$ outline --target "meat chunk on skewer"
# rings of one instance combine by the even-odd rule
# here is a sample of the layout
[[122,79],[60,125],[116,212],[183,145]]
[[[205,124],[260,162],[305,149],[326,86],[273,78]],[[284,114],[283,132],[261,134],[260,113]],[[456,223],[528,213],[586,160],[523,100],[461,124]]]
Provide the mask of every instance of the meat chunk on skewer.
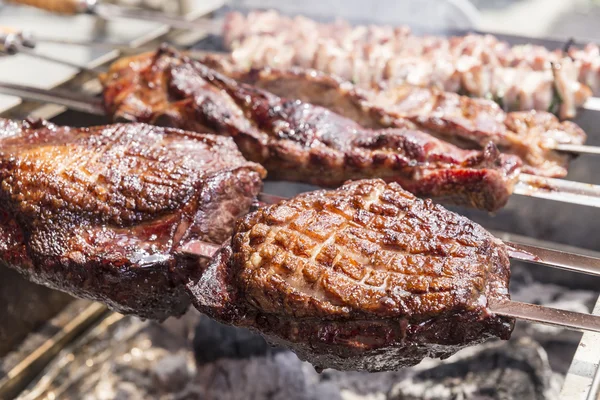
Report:
[[261,188],[265,171],[260,165],[245,161],[230,138],[138,124],[121,124],[88,128],[59,127],[45,122],[16,122],[0,119],[0,261],[17,270],[33,281],[82,297],[102,301],[118,312],[159,320],[184,313],[190,303],[182,285],[189,269],[197,264],[178,256],[174,249],[189,240],[200,240],[220,244],[230,236],[234,219],[248,212]]
[[240,68],[267,67],[285,68],[292,66],[308,67],[337,75],[364,88],[377,87],[392,87],[405,84],[424,87],[433,87],[444,90],[492,99],[508,110],[537,110],[550,111],[564,118],[573,118],[579,106],[583,105],[589,96],[600,89],[598,77],[599,71],[598,46],[588,46],[584,51],[572,47],[567,54],[560,50],[550,51],[540,46],[512,46],[492,36],[472,34],[454,37],[414,36],[407,27],[380,26],[353,26],[346,22],[322,23],[300,16],[291,18],[272,11],[252,11],[246,16],[236,12],[229,13],[225,19],[223,35],[225,47],[232,51],[231,58]]
[[351,179],[378,178],[399,183],[406,189],[420,196],[442,199],[458,204],[471,206],[491,211],[499,209],[506,203],[520,171],[521,160],[517,157],[500,153],[492,142],[482,150],[463,150],[433,137],[425,132],[409,128],[381,129],[368,129],[327,109],[297,100],[288,100],[226,77],[203,64],[164,47],[155,54],[123,59],[113,65],[104,80],[104,97],[108,114],[117,119],[124,119],[177,127],[201,132],[208,131],[233,137],[244,156],[263,165],[269,172],[269,178],[303,182],[332,187],[338,186]]
[[523,172],[547,177],[563,177],[567,175],[568,163],[573,156],[547,149],[558,143],[581,145],[586,141],[586,135],[580,127],[569,121],[560,121],[551,113],[540,111],[505,112],[495,103],[489,100],[474,98],[434,89],[404,85],[384,90],[362,89],[349,82],[315,70],[299,68],[282,69],[266,68],[240,71],[225,58],[212,55],[202,58],[203,62],[237,80],[251,84],[279,96],[290,97],[327,108],[370,128],[405,127],[422,130],[462,148],[483,148],[491,141],[503,152],[517,155],[524,161]]
[[509,339],[514,323],[513,319],[495,315],[487,308],[491,301],[508,301],[509,261],[505,245],[478,225],[427,200],[420,200],[393,183],[387,184],[381,180],[365,180],[349,183],[336,190],[307,193],[260,209],[239,220],[230,243],[221,249],[206,269],[201,268],[191,277],[188,286],[194,304],[202,312],[220,321],[257,330],[273,342],[291,348],[303,359],[318,367],[370,371],[392,370],[417,364],[425,357],[447,357],[464,347],[496,337]]

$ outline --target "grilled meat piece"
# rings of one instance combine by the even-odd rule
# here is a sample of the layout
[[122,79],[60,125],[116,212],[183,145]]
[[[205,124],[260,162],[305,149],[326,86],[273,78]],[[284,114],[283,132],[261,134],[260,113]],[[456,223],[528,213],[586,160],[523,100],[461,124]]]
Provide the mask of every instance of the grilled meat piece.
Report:
[[523,46],[512,46],[490,35],[468,35],[461,37],[414,36],[407,27],[378,26],[352,26],[346,22],[320,23],[301,16],[293,18],[281,15],[274,11],[255,11],[245,16],[236,12],[226,15],[223,34],[225,47],[232,50],[232,59],[243,68],[268,66],[280,68],[296,66],[313,68],[351,80],[362,87],[391,86],[402,84],[430,87],[496,100],[507,110],[528,110],[533,109],[555,112],[563,118],[575,117],[577,107],[583,105],[592,92],[586,84],[592,84],[598,89],[598,68],[593,66],[598,48],[587,51],[570,51],[568,55],[560,51],[550,52],[541,47]]
[[582,145],[586,139],[585,132],[571,121],[560,122],[553,114],[541,111],[505,112],[495,103],[489,100],[473,98],[439,90],[403,85],[385,90],[362,90],[349,82],[315,70],[299,68],[280,69],[264,68],[247,71],[239,70],[226,57],[208,56],[201,61],[237,80],[250,84],[279,96],[294,98],[327,108],[341,115],[354,120],[362,126],[375,129],[389,127],[404,127],[423,130],[463,148],[483,148],[490,141],[497,145],[501,151],[517,155],[524,161],[523,172],[550,177],[563,177],[567,175],[567,167],[572,156],[547,149],[548,145],[557,143]]
[[0,260],[33,281],[86,298],[102,301],[118,312],[161,320],[172,315],[181,315],[190,303],[182,285],[188,269],[196,264],[176,255],[173,249],[189,240],[201,240],[220,244],[230,236],[234,219],[248,212],[262,186],[263,168],[244,159],[231,139],[139,124],[121,124],[80,129],[56,126],[45,122],[16,122],[0,119]]
[[338,186],[349,179],[378,178],[398,182],[406,189],[420,196],[432,197],[491,211],[501,208],[506,202],[520,171],[520,158],[499,153],[491,142],[483,151],[463,150],[420,131],[409,129],[365,129],[354,121],[336,114],[326,109],[296,100],[282,99],[268,92],[235,81],[222,75],[202,64],[167,48],[162,48],[155,54],[123,59],[113,65],[104,80],[105,103],[108,113],[114,117],[199,131],[207,131],[232,136],[245,157],[261,164],[268,170],[270,178],[304,182],[326,186]]
[[319,367],[346,370],[382,371],[415,365],[426,357],[447,357],[464,347],[495,337],[509,339],[514,323],[513,319],[495,315],[487,308],[491,302],[509,300],[508,287],[510,271],[506,246],[478,225],[427,200],[420,200],[393,183],[387,184],[381,180],[364,180],[349,183],[336,190],[307,193],[255,211],[238,221],[230,244],[223,247],[206,269],[199,268],[188,284],[193,303],[202,312],[220,321],[257,330],[273,342],[293,349],[299,357]]

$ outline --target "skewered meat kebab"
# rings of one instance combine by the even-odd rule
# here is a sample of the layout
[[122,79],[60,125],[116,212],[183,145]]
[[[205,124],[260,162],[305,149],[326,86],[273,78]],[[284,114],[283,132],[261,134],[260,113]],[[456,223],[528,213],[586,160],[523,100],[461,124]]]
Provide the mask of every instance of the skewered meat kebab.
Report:
[[[201,61],[237,80],[241,80],[264,88],[282,97],[293,97],[332,109],[338,113],[355,119],[364,126],[415,125],[460,146],[473,146],[484,147],[489,140],[500,146],[501,151],[519,155],[525,161],[524,172],[543,176],[564,177],[571,154],[580,152],[598,154],[600,149],[582,145],[586,135],[574,124],[560,123],[547,113],[511,113],[507,115],[493,102],[410,85],[402,85],[385,90],[363,90],[338,78],[314,70],[295,68],[280,70],[268,68],[248,71],[244,67],[241,71],[231,60],[212,52],[201,56]],[[27,54],[37,56],[29,51],[35,44],[28,33],[0,27],[0,50],[16,52],[23,51]],[[331,100],[329,95],[322,96],[320,90],[338,91]],[[51,58],[55,62],[71,65],[61,59]],[[557,154],[551,150],[567,151],[567,154]],[[346,102],[350,102],[350,111],[346,107]]]
[[318,107],[298,101],[285,100],[267,92],[231,80],[204,65],[168,48],[162,48],[152,57],[123,59],[115,63],[104,81],[104,106],[111,117],[175,126],[191,130],[210,131],[233,136],[245,157],[264,165],[270,172],[270,178],[301,181],[321,185],[338,186],[346,180],[378,177],[399,182],[406,189],[421,196],[443,198],[461,204],[492,210],[501,207],[513,191],[513,183],[518,179],[514,192],[597,207],[600,191],[597,187],[558,180],[543,179],[525,174],[518,175],[517,160],[510,156],[497,154],[491,142],[484,151],[463,150],[435,139],[424,132],[407,129],[365,129],[353,121]]
[[[590,185],[518,174],[519,160],[513,156],[499,154],[491,142],[484,151],[463,150],[438,140],[423,132],[406,129],[364,129],[355,122],[337,115],[327,110],[297,101],[289,101],[249,86],[240,84],[199,63],[163,47],[152,57],[122,60],[113,66],[113,71],[106,79],[105,100],[107,113],[115,119],[136,120],[155,124],[176,126],[191,130],[216,132],[234,137],[246,157],[266,165],[271,171],[271,177],[334,186],[338,186],[348,179],[378,177],[399,182],[407,189],[425,197],[436,197],[489,210],[500,208],[512,192],[584,205],[599,206],[600,188]],[[106,109],[93,98],[2,84],[5,92],[49,102],[56,102],[88,112],[104,113]]]
[[182,281],[198,264],[176,254],[174,248],[192,239],[221,244],[230,235],[234,219],[248,212],[261,188],[265,172],[262,166],[245,161],[230,138],[135,124],[76,129],[39,122],[19,123],[1,119],[0,127],[0,260],[17,269],[30,280],[83,297],[104,302],[116,311],[161,320],[172,315],[183,315],[190,301],[183,291]]
[[231,136],[246,158],[263,165],[269,172],[269,178],[302,182],[331,187],[340,186],[345,180],[377,177],[401,183],[404,188],[421,196],[441,198],[457,204],[466,205],[493,211],[505,205],[519,173],[520,160],[516,157],[499,153],[491,142],[484,151],[462,150],[420,131],[405,129],[365,129],[355,122],[319,107],[296,100],[287,100],[247,85],[237,83],[202,64],[167,48],[162,48],[153,56],[122,60],[113,65],[109,74],[104,80],[104,96],[106,111],[115,119],[133,120],[160,125],[172,126],[200,132],[207,131]]
[[[415,37],[407,27],[373,26],[350,26],[347,22],[319,23],[300,16],[293,18],[280,15],[274,11],[254,11],[245,16],[237,12],[231,13],[226,17],[223,34],[225,46],[233,51],[232,57],[237,64],[246,68],[270,66],[280,68],[294,65],[311,68],[338,75],[363,87],[386,85],[409,84],[426,87],[431,86],[476,97],[486,97],[498,102],[507,110],[524,110],[535,109],[555,112],[563,118],[575,117],[576,108],[582,105],[592,92],[587,86],[588,81],[596,86],[597,66],[592,66],[588,56],[581,56],[575,49],[571,53],[575,60],[560,52],[547,52],[543,54],[539,48],[531,56],[522,48],[513,48],[489,35],[469,35],[465,37]],[[585,82],[579,82],[580,75]]]
[[[408,127],[414,129],[426,130],[433,135],[465,148],[483,148],[490,141],[498,145],[501,151],[518,155],[524,162],[524,172],[542,176],[563,177],[567,175],[567,165],[574,152],[591,152],[600,150],[583,145],[586,137],[583,131],[573,123],[560,123],[550,113],[541,112],[505,113],[493,102],[482,99],[475,99],[433,89],[404,85],[385,90],[363,90],[338,78],[314,70],[295,68],[279,70],[269,68],[248,71],[240,69],[223,56],[212,54],[202,57],[200,61],[229,76],[265,89],[279,96],[298,99],[328,108],[346,117],[354,119],[364,127]],[[25,47],[25,44],[13,45],[11,49]],[[16,35],[12,32],[7,38]]]
[[[78,129],[37,122],[20,124],[2,120],[0,156],[0,260],[32,279],[79,296],[100,300],[119,311],[157,319],[180,314],[186,303],[178,294],[186,290],[200,310],[223,321],[256,329],[275,341],[286,344],[319,367],[374,370],[393,369],[419,362],[423,356],[446,356],[467,345],[493,337],[509,338],[515,314],[536,319],[525,307],[525,314],[516,312],[508,294],[508,255],[535,257],[509,248],[477,225],[428,201],[417,199],[397,186],[379,180],[352,182],[335,191],[318,191],[260,209],[237,221],[233,239],[220,250],[208,267],[197,256],[198,246],[211,248],[231,230],[235,216],[246,212],[259,187],[263,170],[255,164],[242,161],[230,139],[135,124]],[[600,330],[597,317],[567,312],[549,322],[572,323],[574,328]],[[597,261],[587,272],[599,274]],[[528,305],[546,313],[559,311]]]
[[567,166],[572,155],[553,151],[556,147],[562,145],[566,148],[582,145],[587,137],[582,129],[572,122],[560,122],[551,113],[535,111],[505,113],[492,101],[461,96],[454,93],[406,85],[380,91],[360,89],[351,83],[315,70],[294,67],[287,69],[264,68],[241,71],[226,58],[210,54],[201,59],[203,63],[239,81],[251,84],[279,96],[297,99],[328,108],[337,113],[354,120],[364,127],[374,128],[393,127],[407,127],[426,131],[437,137],[463,148],[484,148],[490,141],[495,143],[501,151],[517,155],[524,161],[523,172],[550,177],[563,177],[567,175]]
[[509,300],[508,287],[510,272],[508,254],[504,245],[479,226],[428,201],[418,199],[395,184],[387,184],[380,180],[366,180],[349,183],[336,190],[307,193],[277,204],[261,208],[238,221],[231,242],[222,248],[207,268],[191,279],[188,285],[193,303],[202,312],[222,322],[257,329],[272,342],[291,348],[302,359],[307,360],[317,367],[344,370],[393,370],[417,364],[425,357],[445,358],[462,348],[495,337],[509,339],[515,319],[496,315],[490,309],[490,303],[502,303]]

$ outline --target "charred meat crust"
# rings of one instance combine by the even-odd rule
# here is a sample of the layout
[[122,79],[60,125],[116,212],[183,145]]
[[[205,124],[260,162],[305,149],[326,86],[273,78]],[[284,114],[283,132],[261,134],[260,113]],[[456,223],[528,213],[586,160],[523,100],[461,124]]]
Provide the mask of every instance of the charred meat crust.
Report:
[[185,312],[189,302],[182,286],[187,269],[196,266],[174,251],[179,245],[193,239],[221,243],[230,236],[234,220],[248,211],[260,190],[265,173],[261,166],[246,161],[230,139],[141,124],[123,124],[79,129],[55,126],[41,121],[18,123],[1,119],[0,132],[12,132],[0,136],[0,260],[34,281],[81,297],[102,301],[118,312],[160,320]]
[[336,190],[307,193],[251,213],[238,222],[231,242],[222,249],[205,270],[199,267],[187,285],[194,305],[202,312],[223,322],[250,327],[263,334],[273,342],[290,347],[301,357],[318,367],[371,371],[390,370],[417,364],[425,357],[447,357],[462,348],[495,337],[509,339],[515,320],[495,315],[488,310],[488,302],[508,300],[509,262],[506,247],[478,225],[428,201],[417,199],[394,183],[387,184],[379,179],[351,182]]
[[379,178],[400,183],[405,188],[420,196],[442,198],[458,204],[471,206],[491,211],[501,208],[506,202],[520,171],[521,162],[518,157],[499,153],[493,144],[489,142],[484,151],[460,149],[419,130],[409,129],[367,129],[350,119],[341,116],[326,109],[296,100],[286,100],[260,89],[230,79],[201,63],[190,59],[169,48],[163,47],[157,53],[121,60],[114,64],[103,80],[105,87],[105,102],[108,113],[117,119],[127,119],[200,131],[208,131],[232,137],[246,158],[262,164],[269,172],[269,178],[310,183],[334,188],[351,179]]
[[358,123],[362,126],[375,129],[381,128],[400,127],[423,130],[437,137],[463,148],[483,148],[490,141],[497,145],[502,152],[517,155],[524,161],[523,172],[542,176],[565,177],[571,155],[547,149],[555,143],[568,144],[584,144],[586,135],[580,127],[569,121],[560,121],[551,113],[540,111],[504,112],[494,101],[464,96],[431,88],[422,88],[406,85],[396,86],[392,88],[363,90],[346,81],[315,70],[292,67],[288,69],[264,68],[246,71],[237,69],[226,57],[207,56],[201,60],[211,67],[235,79],[258,87],[279,96],[294,98],[327,108]]

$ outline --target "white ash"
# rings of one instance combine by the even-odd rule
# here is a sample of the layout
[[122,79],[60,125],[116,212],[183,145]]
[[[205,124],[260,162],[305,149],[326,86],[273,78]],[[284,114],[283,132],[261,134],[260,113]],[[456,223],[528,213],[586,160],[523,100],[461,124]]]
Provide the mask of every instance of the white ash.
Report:
[[[468,348],[445,361],[427,359],[415,367],[398,371],[373,374],[327,370],[319,374],[307,363],[301,361],[291,352],[266,346],[262,337],[221,325],[192,310],[180,320],[171,319],[161,325],[126,317],[103,332],[90,336],[89,342],[65,351],[45,372],[47,379],[38,381],[22,399],[48,398],[51,392],[55,398],[77,397],[88,400],[121,399],[139,400],[150,398],[169,400],[206,399],[232,400],[243,399],[300,400],[398,400],[413,399],[518,400],[557,399],[565,374],[579,341],[580,333],[519,322],[510,342],[497,341]],[[515,268],[510,292],[515,300],[544,304],[584,312],[596,296],[592,291],[573,290],[554,284],[544,284],[534,281],[527,269]]]

